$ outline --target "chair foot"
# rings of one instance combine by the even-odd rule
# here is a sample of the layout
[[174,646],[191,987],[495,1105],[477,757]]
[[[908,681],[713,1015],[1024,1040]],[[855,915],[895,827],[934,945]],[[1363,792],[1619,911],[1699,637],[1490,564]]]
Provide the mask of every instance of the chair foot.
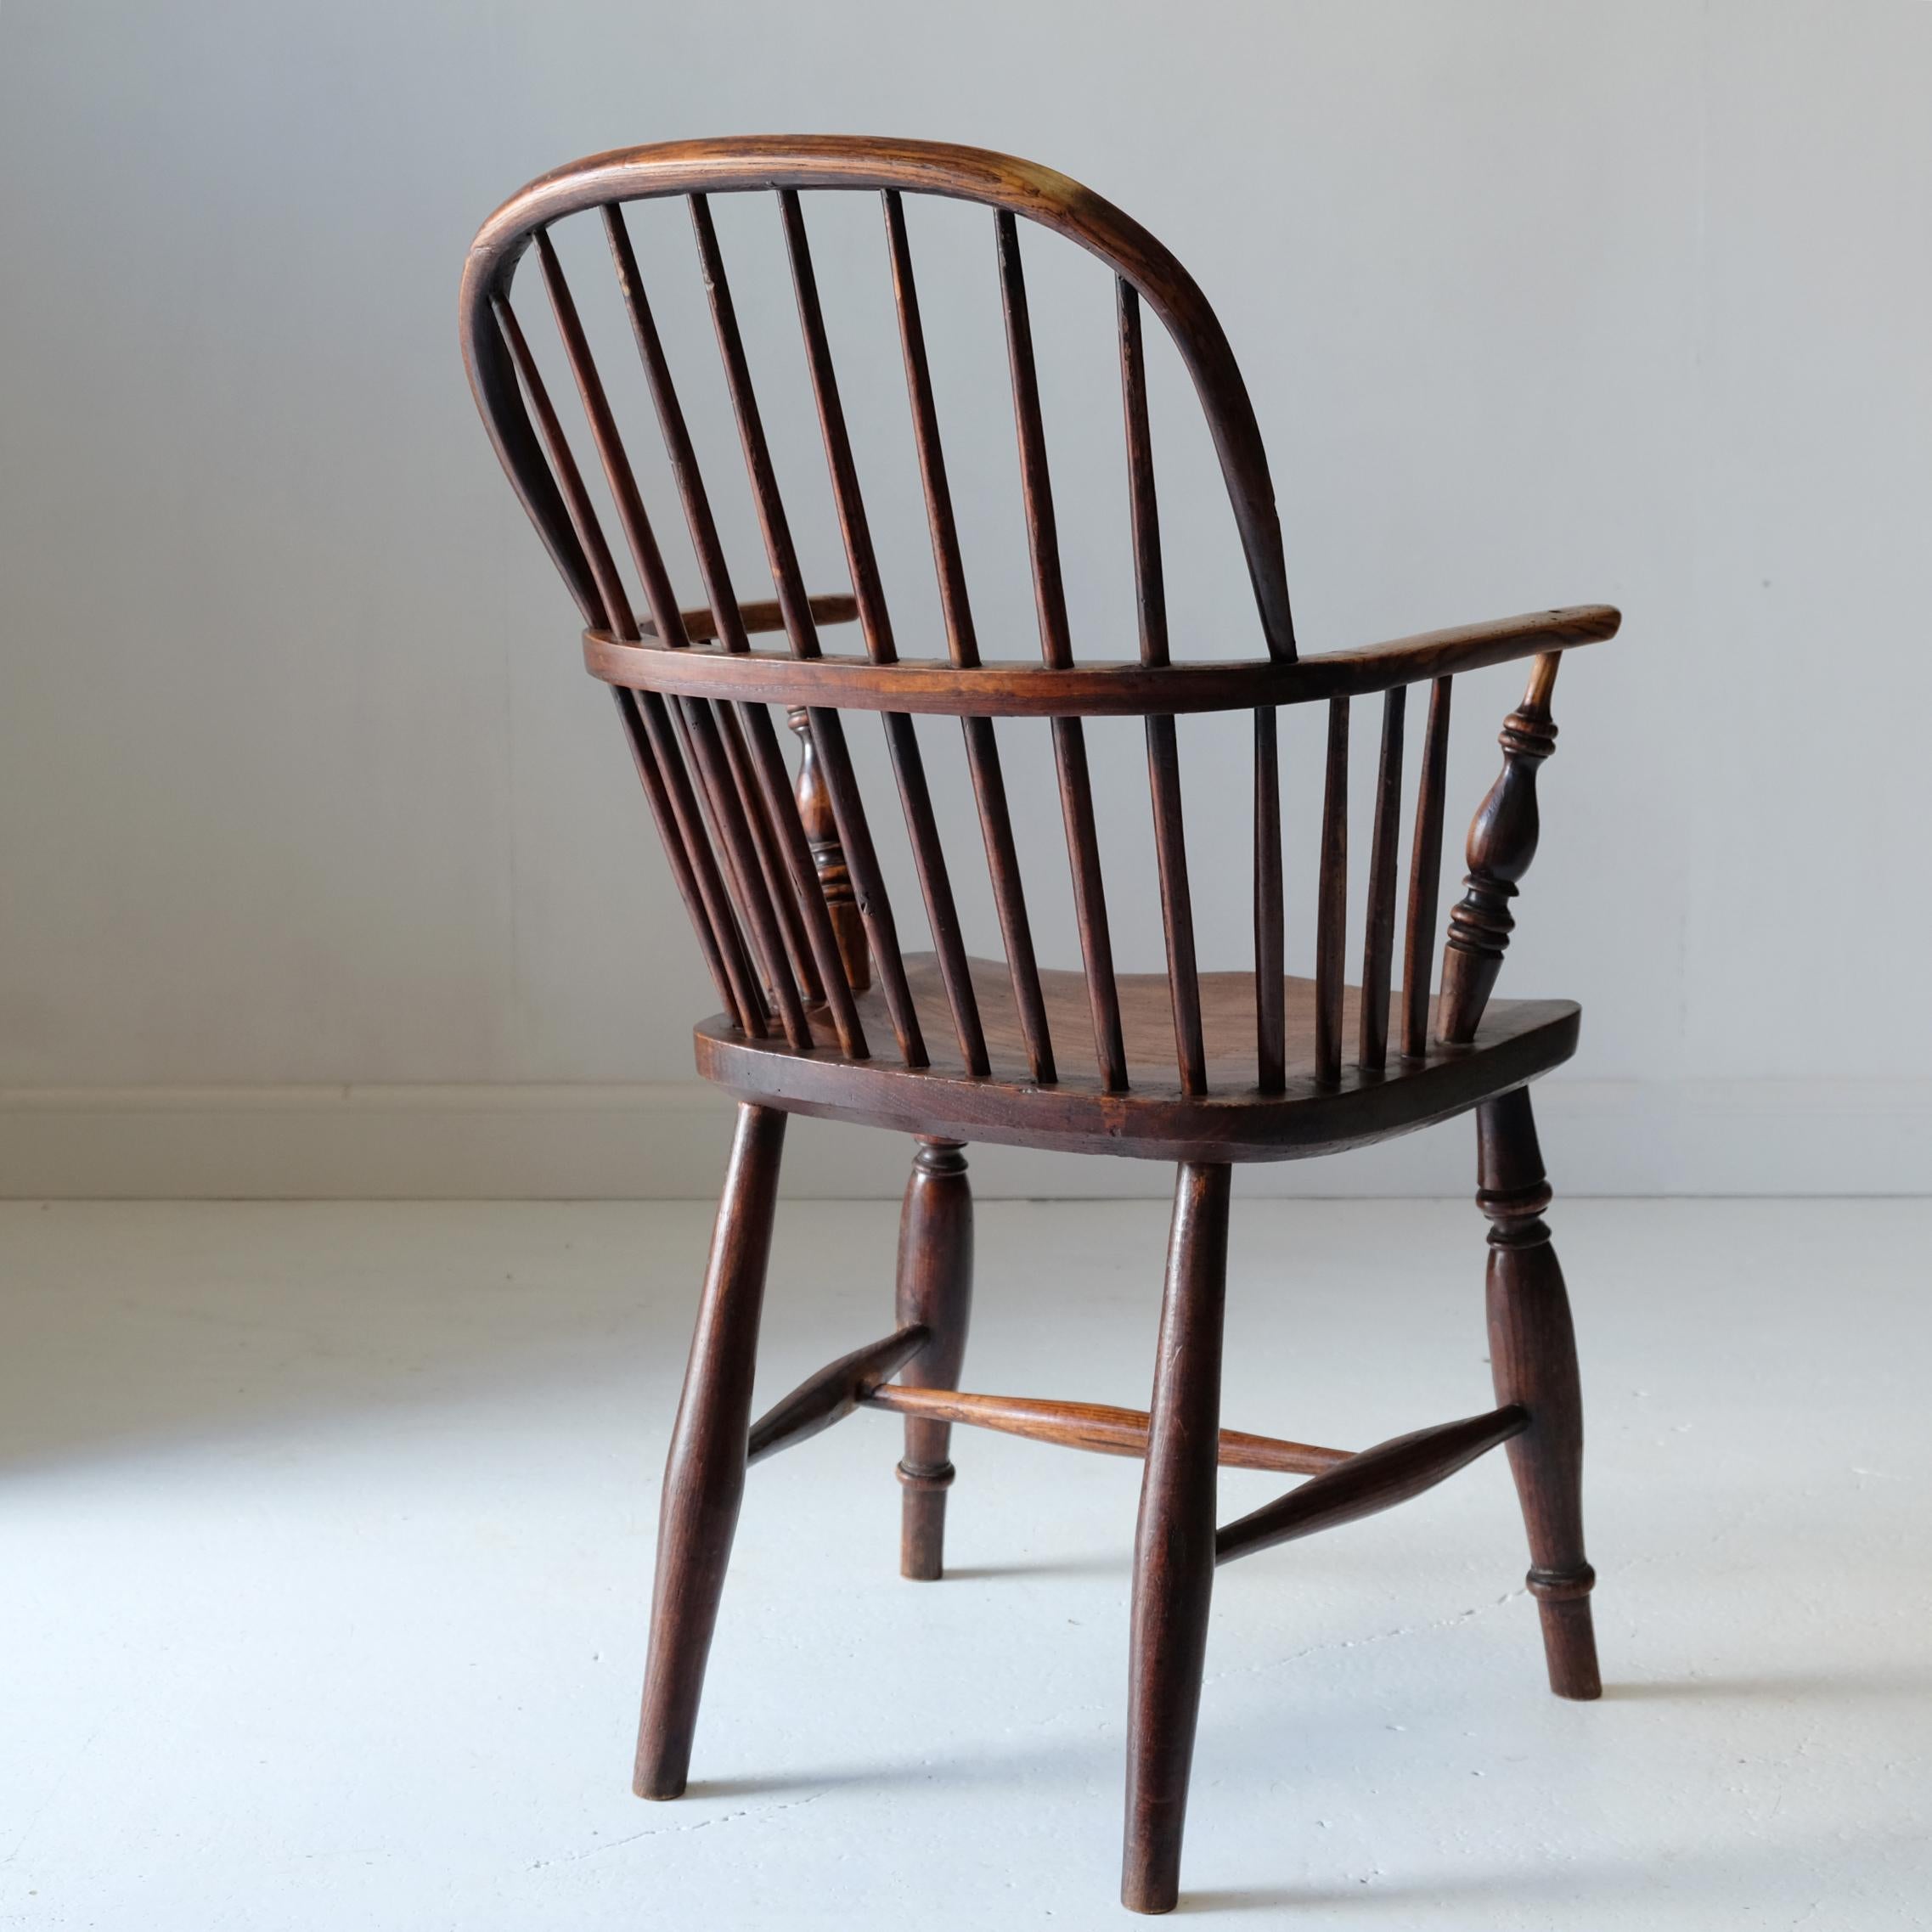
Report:
[[697,1320],[664,1477],[647,1661],[634,1783],[637,1796],[655,1800],[675,1799],[684,1791],[706,1664],[743,1491],[758,1335],[786,1118],[781,1111],[742,1104],[713,1235]]
[[1596,1579],[1585,1555],[1581,1509],[1582,1409],[1573,1325],[1563,1275],[1542,1214],[1553,1198],[1544,1170],[1527,1088],[1486,1101],[1478,1111],[1480,1186],[1477,1203],[1491,1222],[1486,1306],[1497,1402],[1522,1404],[1529,1412],[1530,1426],[1509,1443],[1507,1451],[1524,1518],[1532,1562],[1526,1585],[1538,1602],[1551,1688],[1561,1697],[1586,1700],[1601,1696],[1601,1684],[1589,1597]]
[[1176,1906],[1186,1799],[1199,1703],[1215,1556],[1216,1471],[1230,1183],[1228,1167],[1186,1164],[1179,1170],[1150,1413],[1150,1428],[1135,1552],[1122,1902],[1131,1911],[1163,1913]]
[[[904,1199],[898,1251],[896,1305],[899,1325],[924,1324],[932,1338],[897,1377],[906,1387],[949,1388],[959,1387],[970,1318],[972,1264],[972,1204],[963,1142],[921,1136]],[[950,1423],[908,1417],[904,1426],[904,1454],[897,1471],[902,1487],[901,1575],[911,1580],[938,1580],[943,1574],[946,1493],[955,1476],[949,1457]]]
[[1551,1691],[1561,1698],[1587,1701],[1600,1697],[1602,1690],[1591,1605],[1587,1593],[1594,1583],[1594,1573],[1586,1564],[1578,1578],[1566,1579],[1557,1586],[1580,1593],[1552,1598],[1541,1573],[1532,1569],[1528,1580],[1531,1594],[1537,1597]]

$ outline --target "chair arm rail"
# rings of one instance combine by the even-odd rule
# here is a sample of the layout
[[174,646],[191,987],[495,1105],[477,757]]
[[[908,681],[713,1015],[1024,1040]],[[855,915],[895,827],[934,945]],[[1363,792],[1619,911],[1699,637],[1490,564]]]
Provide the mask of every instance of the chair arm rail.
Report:
[[[1620,626],[1620,613],[1608,606],[1580,606],[1457,627],[1287,662],[1248,659],[1147,665],[1122,660],[1060,667],[1011,661],[960,668],[944,660],[904,658],[882,664],[848,655],[802,658],[774,650],[729,652],[708,645],[673,649],[651,639],[629,644],[595,628],[583,633],[584,663],[592,674],[615,686],[714,699],[821,708],[979,717],[1158,716],[1298,704],[1377,692],[1528,656],[1557,652],[1612,637]],[[685,615],[691,634],[716,629],[708,611]]]

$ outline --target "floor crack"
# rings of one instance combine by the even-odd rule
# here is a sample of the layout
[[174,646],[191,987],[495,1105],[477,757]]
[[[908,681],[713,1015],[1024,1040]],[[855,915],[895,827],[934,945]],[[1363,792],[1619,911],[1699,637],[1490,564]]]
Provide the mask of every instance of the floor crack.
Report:
[[538,1870],[588,1859],[638,1841],[658,1836],[692,1833],[714,1825],[750,1818],[761,1818],[807,1805],[828,1794],[822,1790],[808,1796],[765,1806],[753,1807],[679,1823],[648,1828],[606,1842],[552,1857],[533,1861],[527,1869]]

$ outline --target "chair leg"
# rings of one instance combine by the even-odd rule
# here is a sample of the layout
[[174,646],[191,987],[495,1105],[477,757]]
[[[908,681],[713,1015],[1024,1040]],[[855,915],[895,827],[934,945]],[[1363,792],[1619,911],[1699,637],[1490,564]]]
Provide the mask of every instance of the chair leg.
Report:
[[[951,1389],[960,1386],[971,1306],[973,1236],[972,1198],[963,1142],[921,1135],[904,1198],[898,1259],[897,1316],[899,1324],[924,1323],[932,1338],[898,1377],[910,1387]],[[909,1416],[904,1425],[904,1454],[896,1471],[902,1488],[901,1574],[909,1580],[937,1580],[942,1576],[946,1492],[955,1475],[949,1456],[950,1424]]]
[[1137,1912],[1163,1912],[1175,1907],[1186,1798],[1200,1695],[1215,1555],[1217,1452],[1231,1170],[1226,1165],[1186,1164],[1178,1169],[1135,1555],[1131,1623],[1127,1783],[1122,1901]]
[[1581,1506],[1582,1409],[1572,1321],[1563,1276],[1542,1214],[1551,1201],[1528,1090],[1524,1087],[1484,1103],[1478,1110],[1480,1208],[1491,1221],[1486,1300],[1494,1380],[1498,1404],[1520,1403],[1529,1411],[1529,1427],[1507,1445],[1528,1532],[1532,1563],[1527,1586],[1538,1601],[1551,1687],[1559,1697],[1594,1699],[1602,1693],[1589,1597],[1596,1577],[1585,1556]]
[[668,1800],[684,1793],[704,1673],[744,1487],[758,1336],[786,1117],[781,1111],[742,1103],[709,1254],[697,1320],[664,1477],[648,1652],[634,1787],[639,1797]]

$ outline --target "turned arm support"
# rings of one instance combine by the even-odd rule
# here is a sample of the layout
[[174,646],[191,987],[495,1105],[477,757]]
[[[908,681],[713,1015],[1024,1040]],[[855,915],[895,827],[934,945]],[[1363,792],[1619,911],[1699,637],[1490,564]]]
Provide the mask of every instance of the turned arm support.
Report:
[[1498,739],[1504,755],[1503,769],[1474,815],[1468,836],[1464,896],[1449,915],[1438,1016],[1437,1034],[1447,1045],[1472,1043],[1495,984],[1514,923],[1508,907],[1538,848],[1540,825],[1536,787],[1538,767],[1554,752],[1557,734],[1549,704],[1561,657],[1552,651],[1536,657],[1524,699],[1506,720]]
[[863,918],[837,829],[834,810],[820,769],[807,708],[799,706],[787,709],[787,724],[801,741],[802,752],[796,791],[797,807],[821,891],[824,894],[848,983],[853,992],[864,992],[870,985],[870,959]]

